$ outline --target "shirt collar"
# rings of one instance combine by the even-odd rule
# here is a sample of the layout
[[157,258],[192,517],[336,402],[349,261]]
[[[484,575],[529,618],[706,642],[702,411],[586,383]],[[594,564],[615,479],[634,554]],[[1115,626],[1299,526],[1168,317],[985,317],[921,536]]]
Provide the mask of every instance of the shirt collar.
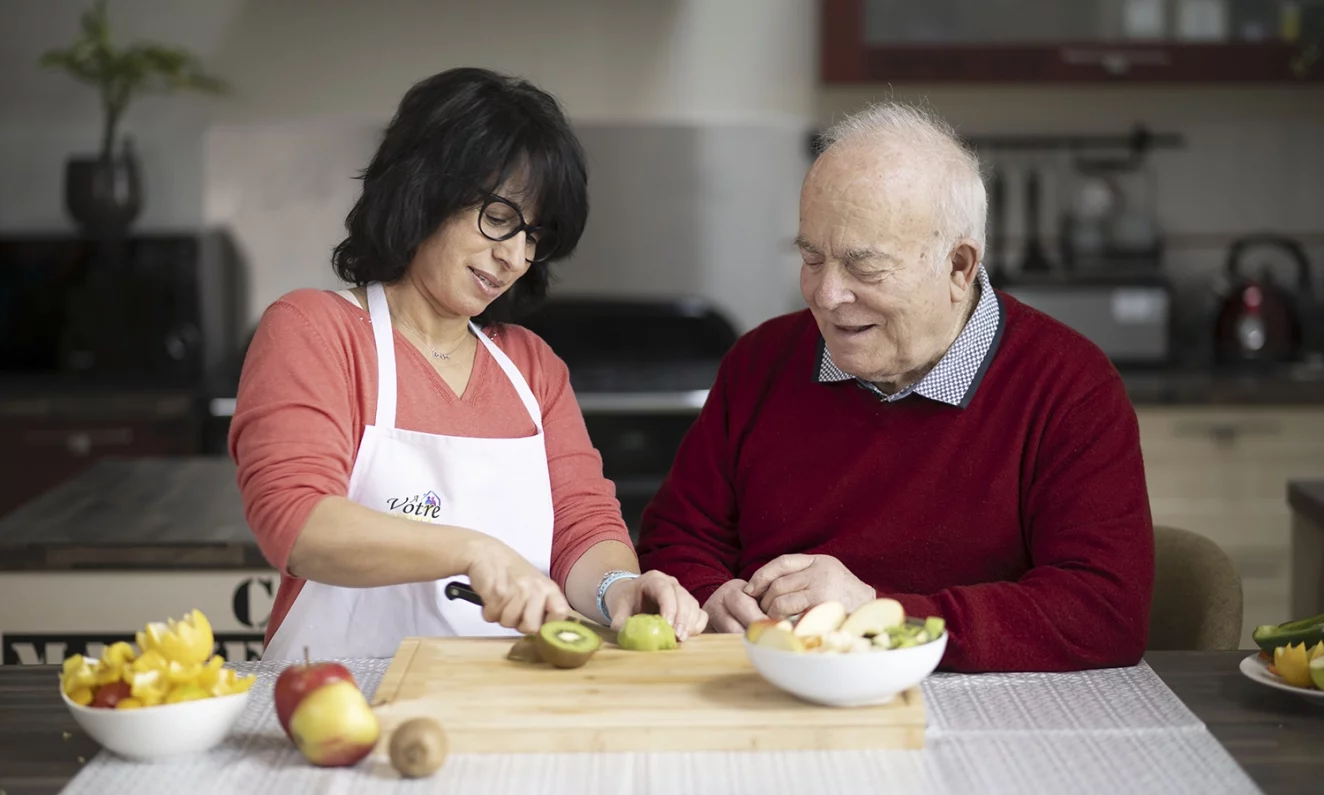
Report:
[[914,394],[961,408],[968,406],[995,352],[1003,330],[1004,316],[1000,301],[992,287],[984,267],[980,265],[977,272],[979,295],[976,307],[959,335],[938,363],[919,381],[892,395],[886,395],[871,383],[842,371],[833,361],[820,335],[814,381],[821,383],[853,381],[885,401],[893,402]]

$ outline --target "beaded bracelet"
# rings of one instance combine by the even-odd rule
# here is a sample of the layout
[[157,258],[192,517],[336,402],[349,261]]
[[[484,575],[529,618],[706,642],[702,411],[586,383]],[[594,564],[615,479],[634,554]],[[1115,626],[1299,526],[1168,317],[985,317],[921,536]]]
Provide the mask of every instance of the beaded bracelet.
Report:
[[637,578],[641,575],[633,572],[622,570],[615,570],[605,573],[599,585],[597,593],[597,607],[609,625],[611,618],[604,601],[606,593],[610,586],[616,582],[623,579],[632,579]]

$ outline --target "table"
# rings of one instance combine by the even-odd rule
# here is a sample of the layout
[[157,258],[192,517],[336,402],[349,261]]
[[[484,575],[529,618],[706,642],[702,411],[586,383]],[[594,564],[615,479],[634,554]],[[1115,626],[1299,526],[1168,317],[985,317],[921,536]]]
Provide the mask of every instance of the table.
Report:
[[195,607],[208,616],[227,660],[257,660],[264,650],[263,637],[280,577],[263,557],[245,520],[232,460],[218,457],[103,459],[82,473],[0,519],[0,664],[40,664],[78,653],[98,657],[103,646],[120,639],[131,642],[147,616],[181,616]]
[[[1238,672],[1237,665],[1247,652],[1151,652],[1145,661],[1266,794],[1318,792],[1324,775],[1324,709],[1294,697],[1250,682]],[[8,795],[36,795],[59,792],[99,750],[94,743],[81,734],[63,706],[55,686],[56,668],[45,666],[0,666],[0,788]],[[967,747],[985,747],[989,751],[1035,745],[1032,734],[1016,727],[1017,716],[993,713],[979,719],[991,723],[987,729],[968,732]],[[952,722],[951,710],[961,708],[960,699],[949,699],[950,706],[937,706],[936,722]],[[1197,724],[1187,731],[1191,743],[1207,737]],[[934,748],[950,742],[956,733],[937,732]],[[966,683],[955,677],[939,683],[942,687],[961,687]],[[1154,715],[1155,722],[1178,722],[1182,716]],[[917,759],[911,752],[882,752],[898,758]],[[803,757],[804,764],[815,764],[813,757]],[[605,772],[610,765],[598,764]]]

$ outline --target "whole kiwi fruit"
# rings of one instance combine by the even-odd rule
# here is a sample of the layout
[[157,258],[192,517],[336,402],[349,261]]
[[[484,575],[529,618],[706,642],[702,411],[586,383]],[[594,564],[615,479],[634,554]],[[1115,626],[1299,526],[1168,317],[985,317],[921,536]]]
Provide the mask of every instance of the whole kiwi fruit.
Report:
[[562,620],[548,622],[542,625],[537,635],[537,650],[542,659],[555,667],[565,669],[577,668],[585,664],[601,646],[601,638],[590,629],[575,621]]
[[395,729],[389,745],[389,756],[393,768],[406,778],[420,778],[429,776],[441,767],[448,754],[448,742],[442,727],[432,718],[421,717],[406,721]]

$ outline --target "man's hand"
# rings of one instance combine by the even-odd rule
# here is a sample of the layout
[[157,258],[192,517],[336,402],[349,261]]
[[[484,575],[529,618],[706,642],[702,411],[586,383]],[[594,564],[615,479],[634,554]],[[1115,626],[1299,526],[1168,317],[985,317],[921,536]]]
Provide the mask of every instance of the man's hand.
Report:
[[732,579],[723,584],[712,594],[704,605],[704,610],[708,616],[710,630],[720,633],[741,633],[751,622],[767,617],[760,608],[756,600],[745,593],[746,581],[738,579]]
[[877,596],[876,590],[857,578],[835,557],[822,555],[788,554],[774,559],[755,572],[744,589],[744,595],[753,600],[757,600],[759,609],[769,617],[777,620],[801,613],[819,603],[835,600],[841,602],[849,613]]

